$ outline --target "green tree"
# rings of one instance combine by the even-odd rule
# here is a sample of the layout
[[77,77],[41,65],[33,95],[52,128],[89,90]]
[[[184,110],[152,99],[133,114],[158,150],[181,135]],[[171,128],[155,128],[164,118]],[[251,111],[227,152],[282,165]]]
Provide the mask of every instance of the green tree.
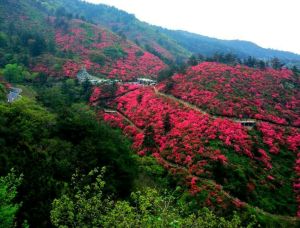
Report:
[[277,70],[280,69],[281,69],[281,68],[284,64],[283,65],[277,57],[275,57],[271,59],[271,66],[272,68]]
[[105,65],[105,56],[103,54],[95,52],[92,52],[89,56],[89,57],[91,61],[100,65],[103,66]]
[[[136,164],[131,150],[129,141],[124,138],[119,131],[113,129],[97,120],[95,112],[86,105],[74,103],[70,105],[66,103],[63,107],[52,109],[52,113],[34,102],[23,97],[12,104],[0,103],[0,173],[6,173],[12,166],[24,174],[24,179],[19,189],[19,198],[23,203],[18,214],[18,226],[25,218],[31,226],[36,227],[49,225],[49,214],[52,201],[56,197],[61,193],[66,183],[69,183],[72,173],[74,173],[76,167],[83,171],[99,166],[107,166],[107,173],[106,178],[110,180],[110,184],[106,186],[105,191],[113,192],[116,196],[125,197],[129,195],[136,170],[135,169]],[[50,101],[50,107],[52,102],[57,101]]]
[[23,71],[23,75],[25,80],[29,82],[33,82],[35,79],[39,77],[39,73],[34,72],[36,73],[30,73],[27,71]]
[[195,55],[191,55],[193,56],[189,56],[191,57],[189,58],[187,64],[188,62],[188,65],[192,66],[196,66],[198,63],[198,61]]
[[107,47],[103,50],[104,55],[105,55],[113,60],[115,60],[126,57],[128,54],[123,50],[121,46],[117,45],[113,46]]
[[163,125],[164,123],[164,129],[165,133],[168,133],[172,128],[170,117],[170,115],[171,114],[167,113],[164,118]]
[[2,71],[2,73],[6,80],[10,82],[17,83],[21,82],[25,80],[28,81],[32,81],[38,77],[38,74],[36,73],[32,73],[32,74],[29,72],[23,67],[17,64],[7,64]]
[[[102,215],[105,214],[108,209],[111,205],[111,201],[104,198],[103,194],[103,190],[105,183],[103,180],[103,175],[105,171],[105,168],[99,169],[95,168],[86,175],[79,175],[78,172],[73,175],[72,178],[70,193],[62,195],[59,199],[55,199],[52,204],[51,216],[51,220],[54,226],[59,227],[101,227],[102,222]],[[90,179],[94,179],[93,180],[92,184]]]
[[47,49],[47,45],[45,40],[42,36],[38,35],[34,35],[33,38],[28,40],[27,42],[30,52],[32,56],[37,56],[41,54]]
[[259,60],[258,65],[259,69],[261,70],[265,70],[266,68],[266,64],[263,60]]
[[[103,190],[105,185],[103,180],[104,168],[101,172],[97,169],[93,169],[87,176],[75,174],[72,179],[74,183],[68,193],[62,195],[59,199],[55,199],[52,204],[51,217],[52,224],[57,227],[154,227],[214,227],[235,228],[243,226],[240,219],[235,213],[231,219],[227,219],[217,216],[212,212],[205,208],[193,213],[189,212],[186,206],[179,201],[174,195],[166,191],[162,193],[155,189],[151,188],[146,188],[140,191],[132,193],[128,201],[122,200],[118,201],[114,201],[105,195]],[[253,227],[257,224],[253,218],[246,227]]]
[[147,126],[145,130],[145,136],[143,141],[143,145],[146,147],[151,148],[155,147],[154,135],[155,135],[154,131],[153,126],[149,125],[151,126]]
[[89,101],[89,97],[90,98],[92,94],[92,90],[93,86],[89,80],[87,78],[82,84],[82,92],[83,100],[87,102]]
[[0,177],[0,227],[6,227],[4,228],[14,227],[14,223],[16,215],[19,209],[21,204],[19,203],[15,203],[14,201],[17,194],[17,189],[21,183],[22,181],[22,176],[23,175],[19,176],[16,175],[14,170],[12,169],[10,173],[6,176],[5,176]]
[[24,71],[23,67],[16,64],[7,64],[3,70],[2,71],[3,74],[6,80],[10,82],[20,82],[24,80],[24,74],[28,73],[25,71]]
[[5,48],[8,44],[8,38],[6,34],[2,32],[0,32],[0,48]]
[[6,98],[6,90],[4,85],[0,83],[0,101],[4,101]]

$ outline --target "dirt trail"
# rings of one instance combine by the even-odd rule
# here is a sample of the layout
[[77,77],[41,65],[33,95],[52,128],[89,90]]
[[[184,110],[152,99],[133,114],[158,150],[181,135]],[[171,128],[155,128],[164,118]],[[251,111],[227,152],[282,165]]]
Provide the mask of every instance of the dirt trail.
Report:
[[118,113],[121,117],[122,115],[122,119],[123,117],[131,126],[135,127],[138,131],[139,132],[143,132],[143,129],[140,128],[135,125],[125,114],[118,110],[115,111]]
[[158,91],[156,87],[153,87],[155,94],[165,97],[181,104],[196,111],[203,113],[201,114],[205,114],[209,115],[208,113],[196,106],[182,100],[177,98],[172,95],[166,94],[159,91]]
[[[178,164],[171,162],[167,160],[162,157],[158,158],[164,163],[173,168],[182,170],[186,173],[187,177],[193,177],[197,178],[198,181],[204,184],[214,187],[216,187],[216,185],[219,185],[221,194],[228,198],[226,199],[235,200],[239,200],[238,198],[231,195],[231,194],[224,190],[222,185],[218,184],[213,180],[207,179],[208,178],[199,177],[195,175],[191,174],[187,168]],[[257,211],[258,211],[262,214],[266,215],[267,216],[278,217],[276,218],[291,222],[292,221],[296,224],[297,222],[298,224],[299,220],[297,217],[285,216],[280,215],[272,214],[261,209],[257,207],[251,205],[245,202],[241,201],[240,202],[244,204],[244,207],[253,208]]]
[[156,87],[153,87],[155,94],[169,99],[179,103],[185,106],[186,107],[190,108],[203,114],[208,115],[213,118],[215,119],[218,118],[223,118],[231,120],[235,122],[241,123],[242,122],[250,122],[254,123],[265,122],[283,127],[287,127],[300,129],[300,127],[293,126],[282,124],[276,123],[271,121],[255,119],[251,118],[241,118],[243,119],[238,118],[225,116],[219,115],[213,115],[205,111],[197,106],[178,98],[172,95],[163,93],[159,91]]
[[[160,157],[158,160],[162,161],[158,163],[163,163],[173,168],[182,170],[186,173],[187,177],[194,177],[204,184],[210,185],[210,186],[214,187],[217,185],[219,185],[221,193],[229,199],[231,200],[235,200],[239,199],[233,196],[229,193],[224,190],[223,191],[223,186],[216,183],[215,181],[205,178],[194,175],[188,170],[188,168],[172,162],[165,159],[166,158]],[[295,224],[299,222],[299,220],[297,217],[283,216],[269,213],[257,207],[255,207],[245,202],[241,202],[245,205],[245,207],[255,208],[256,211],[258,211],[263,214],[269,216],[274,216],[280,219],[287,221],[293,221]],[[115,110],[118,114],[124,118],[131,126],[135,127],[138,131],[139,132],[143,132],[143,129],[140,128],[135,125],[125,114],[118,110]],[[190,105],[189,103],[182,101],[178,99],[180,103],[184,105],[187,104],[187,107],[189,107],[197,111],[201,112],[201,109],[198,108],[193,105]],[[156,88],[153,89],[157,91],[156,93],[163,96],[168,98],[173,99],[169,97],[171,96],[158,92]],[[157,144],[156,147],[159,151],[159,148]],[[177,98],[174,97],[174,100],[177,101]],[[204,112],[204,114],[208,114],[206,113]]]
[[175,96],[168,94],[163,93],[159,91],[158,91],[156,87],[153,87],[155,93],[158,95],[168,98],[185,106],[186,107],[190,108],[203,114],[208,115],[213,118],[223,118],[230,119],[236,122],[243,121],[254,121],[252,122],[258,121],[257,119],[253,119],[249,118],[245,119],[240,119],[232,117],[223,116],[219,115],[213,115],[205,111],[197,106],[183,100],[175,97]]

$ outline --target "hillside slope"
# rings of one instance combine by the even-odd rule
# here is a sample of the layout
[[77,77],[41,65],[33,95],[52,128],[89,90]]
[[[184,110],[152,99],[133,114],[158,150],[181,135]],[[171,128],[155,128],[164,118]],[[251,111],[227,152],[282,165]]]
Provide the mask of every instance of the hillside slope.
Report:
[[92,24],[79,18],[71,18],[66,11],[56,11],[56,14],[51,15],[49,11],[38,2],[33,0],[27,0],[25,1],[5,1],[0,5],[1,19],[0,29],[1,28],[2,47],[0,50],[0,62],[3,66],[8,63],[15,62],[22,64],[30,68],[35,72],[39,72],[52,76],[63,76],[74,77],[81,68],[84,67],[93,74],[99,77],[106,78],[113,78],[125,80],[132,80],[137,77],[156,77],[159,71],[167,67],[158,57],[144,50],[135,44],[100,26]]
[[250,56],[261,59],[268,60],[274,57],[276,57],[287,63],[292,63],[300,61],[300,55],[293,53],[289,52],[263,48],[251,42],[239,40],[223,40],[209,37],[197,34],[184,31],[176,30],[178,31],[160,28],[159,31],[169,36],[178,42],[181,46],[185,48],[191,52],[197,54],[199,53],[206,56],[211,56],[217,52],[220,53],[232,53],[236,54],[239,58],[246,58]]
[[[300,150],[299,111],[299,76],[288,70],[275,70],[271,69],[259,70],[243,66],[229,66],[222,64],[205,62],[196,66],[190,67],[185,74],[175,74],[172,78],[153,87],[122,85],[111,97],[106,104],[117,111],[110,113],[100,112],[99,115],[113,126],[122,128],[124,133],[133,139],[135,150],[142,156],[152,155],[161,164],[181,181],[182,186],[187,186],[193,196],[205,205],[220,210],[227,210],[243,208],[253,208],[257,207],[268,213],[291,216],[299,215],[300,211],[299,196],[299,157]],[[101,100],[101,104],[107,100],[107,95],[102,87],[95,89],[91,101],[95,104]],[[250,127],[242,124],[252,118]]]
[[171,61],[180,62],[187,59],[192,54],[201,54],[205,56],[211,56],[216,53],[232,53],[241,58],[246,58],[252,56],[259,59],[268,60],[275,57],[281,59],[284,63],[295,64],[299,64],[300,60],[300,55],[289,52],[263,48],[251,42],[238,40],[223,40],[209,37],[184,31],[171,30],[148,24],[139,20],[133,15],[113,7],[101,4],[95,5],[78,0],[54,1],[50,4],[43,0],[36,0],[49,9],[56,9],[60,7],[64,7],[70,12],[83,16],[89,20],[106,27],[110,29],[121,36],[125,37],[143,48],[159,57],[167,63]]
[[144,22],[139,21],[134,15],[128,13],[106,5],[101,4],[97,5],[77,0],[68,0],[64,1],[54,0],[49,5],[48,1],[40,0],[34,0],[37,2],[43,7],[48,10],[56,10],[63,6],[69,13],[77,14],[87,19],[87,20],[105,27],[111,30],[115,33],[124,38],[127,38],[144,49],[159,57],[166,62],[169,63],[173,61],[179,61],[185,60],[189,57],[190,53],[189,51],[177,44],[178,43],[168,36],[161,33],[154,27]]
[[239,118],[253,118],[283,125],[300,127],[300,90],[299,92],[300,84],[299,77],[291,71],[286,69],[276,70],[268,68],[264,70],[255,69],[244,66],[230,66],[223,64],[204,62],[196,66],[190,67],[185,74],[178,74],[173,76],[172,79],[166,82],[162,90],[184,100],[196,105],[205,110],[209,113],[223,116]]

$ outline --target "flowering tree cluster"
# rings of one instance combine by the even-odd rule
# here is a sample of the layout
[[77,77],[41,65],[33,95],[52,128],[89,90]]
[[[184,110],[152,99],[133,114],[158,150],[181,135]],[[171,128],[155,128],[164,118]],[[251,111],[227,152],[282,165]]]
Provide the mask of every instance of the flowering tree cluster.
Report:
[[172,77],[172,87],[168,86],[168,81],[161,89],[166,92],[170,93],[177,97],[196,105],[206,110],[210,113],[218,115],[240,118],[245,118],[249,117],[283,125],[300,126],[300,118],[299,114],[300,100],[300,92],[297,88],[299,85],[299,78],[294,77],[292,71],[286,69],[278,70],[271,69],[261,70],[251,68],[239,65],[235,67],[217,63],[204,62],[196,66],[190,67],[185,74],[177,74]]
[[108,75],[109,78],[118,78],[124,81],[129,81],[133,80],[138,77],[142,76],[146,76],[150,77],[155,78],[159,71],[165,68],[165,65],[161,61],[161,60],[156,57],[148,52],[143,52],[136,46],[131,45],[125,46],[124,50],[127,54],[126,58],[122,58],[115,62],[109,62],[106,68],[100,69],[102,74]]
[[[74,69],[80,68],[84,66],[94,74],[101,75],[111,78],[117,78],[125,81],[129,81],[141,76],[156,77],[159,71],[165,68],[165,64],[157,57],[150,53],[143,50],[134,44],[98,26],[93,25],[77,20],[72,20],[70,23],[71,28],[67,32],[60,29],[56,29],[56,42],[61,51],[68,53],[72,53],[77,55],[76,62],[73,62]],[[71,72],[68,67],[70,66],[67,61],[67,72],[66,76],[74,77],[76,74],[75,70]]]
[[117,82],[114,84],[105,84],[97,86],[94,87],[93,90],[92,94],[90,98],[90,103],[93,104],[97,101],[101,99],[113,99],[119,96],[125,95],[127,93],[134,90],[138,89],[140,86],[139,84],[135,84],[123,83],[125,84],[117,83]]
[[70,77],[74,77],[78,72],[81,68],[81,66],[77,63],[73,61],[69,60],[65,62],[63,66],[63,70],[64,76]]
[[[122,96],[116,96],[114,102],[108,102],[120,112],[118,113],[102,113],[103,118],[113,126],[122,128],[126,135],[133,139],[133,146],[140,156],[152,154],[158,162],[175,175],[184,176],[192,194],[199,197],[206,195],[204,201],[208,205],[217,203],[225,207],[229,203],[238,207],[242,207],[248,198],[238,199],[216,187],[219,183],[213,180],[216,175],[220,176],[224,189],[229,189],[229,192],[241,194],[236,188],[240,188],[241,183],[228,183],[229,179],[225,176],[233,175],[225,172],[232,172],[236,166],[240,166],[238,158],[247,163],[247,167],[242,166],[243,172],[256,172],[261,174],[256,176],[249,174],[245,183],[249,197],[254,197],[258,203],[264,198],[266,194],[272,194],[275,188],[278,192],[279,199],[285,190],[279,187],[286,184],[292,187],[293,177],[293,169],[287,165],[288,171],[281,169],[280,160],[275,156],[286,156],[286,161],[294,163],[295,154],[291,150],[298,151],[298,129],[285,127],[263,122],[258,123],[257,127],[249,132],[240,124],[228,119],[214,118],[184,106],[172,100],[161,97],[153,91],[152,87],[140,87],[126,92],[126,88],[120,89]],[[237,157],[233,161],[231,158],[235,152]],[[292,196],[293,191],[284,194]],[[124,116],[132,122],[128,123],[124,118]],[[236,181],[236,176],[230,181]],[[287,146],[291,151],[286,151]]]
[[[192,164],[195,157],[195,150],[200,155],[216,160],[220,159],[225,162],[227,160],[221,154],[219,150],[214,150],[212,147],[209,151],[209,140],[214,140],[222,142],[226,146],[231,147],[237,152],[251,157],[251,142],[245,130],[241,125],[228,120],[218,119],[211,119],[208,115],[204,115],[180,106],[179,104],[166,101],[157,96],[151,88],[141,88],[116,99],[118,106],[118,110],[122,111],[125,115],[133,121],[139,128],[146,129],[151,126],[154,132],[154,140],[159,147],[161,153],[170,152],[166,157],[167,160],[171,160],[181,164],[189,163]],[[206,152],[206,156],[201,154]],[[169,125],[168,130],[166,125]]]

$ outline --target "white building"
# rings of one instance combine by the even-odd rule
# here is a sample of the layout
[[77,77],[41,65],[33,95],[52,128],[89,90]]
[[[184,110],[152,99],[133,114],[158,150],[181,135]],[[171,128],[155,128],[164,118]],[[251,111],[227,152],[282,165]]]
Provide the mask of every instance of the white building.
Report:
[[7,96],[7,102],[10,103],[14,102],[16,100],[21,97],[20,93],[22,92],[22,89],[13,87],[11,87],[9,92]]
[[156,85],[157,83],[157,81],[151,79],[145,78],[137,78],[137,82],[140,84],[145,85]]

